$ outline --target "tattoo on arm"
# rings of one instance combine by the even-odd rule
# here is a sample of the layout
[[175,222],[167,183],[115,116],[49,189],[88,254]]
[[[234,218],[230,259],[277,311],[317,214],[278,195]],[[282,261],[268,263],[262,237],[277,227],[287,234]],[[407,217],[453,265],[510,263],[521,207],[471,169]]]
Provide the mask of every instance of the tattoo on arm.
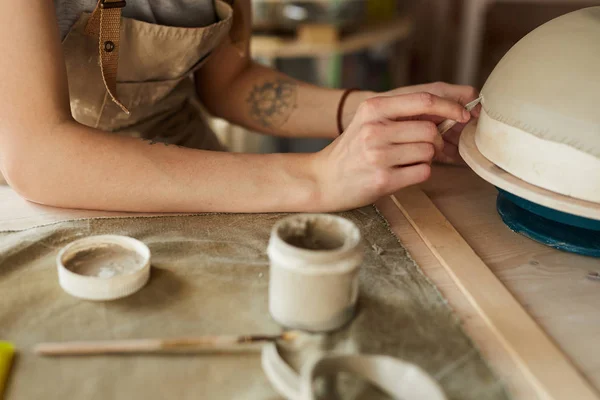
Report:
[[255,85],[246,101],[251,109],[249,111],[252,119],[262,126],[268,128],[278,128],[286,122],[297,105],[297,92],[298,84],[292,80],[281,78],[273,81],[268,81],[260,85]]

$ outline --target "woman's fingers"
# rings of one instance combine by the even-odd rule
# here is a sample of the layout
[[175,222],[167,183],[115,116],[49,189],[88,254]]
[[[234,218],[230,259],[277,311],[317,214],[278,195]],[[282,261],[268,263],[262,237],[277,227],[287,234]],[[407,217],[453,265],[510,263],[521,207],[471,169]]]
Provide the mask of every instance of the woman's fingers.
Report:
[[434,161],[441,163],[457,165],[465,165],[464,161],[460,155],[458,146],[452,143],[446,142],[442,152],[436,152],[434,159]]
[[[455,101],[464,106],[476,99],[480,96],[479,90],[471,86],[450,84],[448,83],[439,82],[432,84],[433,88],[432,92],[441,96]],[[470,113],[475,117],[479,117],[481,108],[481,105],[477,105]]]
[[451,144],[446,144],[442,153],[446,156],[450,157],[451,159],[456,160],[460,159],[459,150],[458,146]]
[[[458,102],[463,106],[478,98],[480,95],[479,91],[475,88],[471,86],[449,84],[447,83],[436,83],[439,91],[440,96],[451,99]],[[481,105],[479,105],[472,110],[472,114],[476,117],[478,117],[481,109]]]
[[[362,128],[366,130],[366,140],[368,145],[370,140],[373,148],[382,148],[390,144],[395,145],[409,144],[413,143],[432,144],[437,151],[442,152],[444,145],[443,140],[434,123],[429,121],[403,121],[401,122],[393,122],[385,124],[378,123],[366,125]],[[402,151],[398,149],[395,151]]]
[[[459,157],[457,147],[460,124],[468,122],[472,116],[463,108],[465,104],[477,97],[476,91],[471,88],[452,85],[431,84],[420,87],[412,87],[396,90],[367,100],[362,103],[344,134],[325,149],[315,155],[313,164],[320,191],[325,202],[324,208],[334,210],[346,209],[368,204],[399,189],[426,181],[431,176],[431,164],[433,160],[452,162]],[[447,143],[437,130],[437,123],[450,119],[458,122],[454,132],[448,132]]]
[[440,117],[452,119],[461,122],[467,122],[470,118],[470,113],[467,112],[462,105],[454,101],[437,96],[430,93],[423,92],[394,96],[382,96],[372,98],[362,103],[357,113],[360,117],[363,124],[366,123],[380,121],[394,121],[399,119],[425,115],[432,115]]
[[427,180],[431,175],[431,168],[430,164],[424,163],[413,165],[382,169],[373,175],[371,182],[371,190],[374,190],[378,195],[375,197],[379,198],[384,195],[393,193],[405,187],[421,183]]
[[441,87],[442,96],[453,99],[463,105],[465,105],[479,97],[479,92],[475,88],[471,86],[450,84],[448,83],[438,83]]
[[435,153],[435,149],[433,145],[429,143],[407,143],[409,144],[394,145],[390,145],[386,151],[382,153],[380,161],[384,167],[389,167],[408,166],[410,165],[423,163],[428,164],[432,163]]
[[422,183],[429,179],[431,175],[431,166],[424,163],[410,166],[400,167],[393,169],[390,180],[391,183],[390,188],[390,194],[402,188]]
[[463,129],[464,129],[464,125],[462,124],[457,124],[443,136],[444,141],[448,143],[450,143],[456,146],[458,146],[460,139],[461,134]]
[[432,122],[428,121],[403,121],[401,122],[392,122],[384,125],[382,124],[377,124],[379,137],[383,139],[385,143],[394,144],[415,143],[420,142],[429,143],[433,143],[439,135],[436,125]]

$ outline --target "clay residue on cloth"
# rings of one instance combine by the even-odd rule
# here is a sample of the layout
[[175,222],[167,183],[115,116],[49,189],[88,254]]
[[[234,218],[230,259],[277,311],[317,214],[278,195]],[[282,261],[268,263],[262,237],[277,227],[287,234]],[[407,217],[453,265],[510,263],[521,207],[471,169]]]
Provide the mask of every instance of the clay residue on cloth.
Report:
[[117,275],[131,274],[139,270],[143,263],[143,257],[134,251],[130,250],[118,245],[103,245],[93,248],[79,251],[67,259],[63,261],[65,268],[79,275],[107,278]]

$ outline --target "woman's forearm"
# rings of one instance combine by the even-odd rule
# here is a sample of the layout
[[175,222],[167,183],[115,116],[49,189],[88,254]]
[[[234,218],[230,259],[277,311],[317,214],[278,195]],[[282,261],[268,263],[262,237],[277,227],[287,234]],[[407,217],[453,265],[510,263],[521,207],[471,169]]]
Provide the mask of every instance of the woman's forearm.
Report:
[[[333,138],[338,135],[337,112],[343,90],[322,88],[298,81],[278,71],[250,62],[223,90],[213,90],[203,96],[203,101],[211,112],[217,116],[250,129],[273,135],[292,137],[312,137]],[[343,112],[342,124],[347,127],[359,103],[371,94],[367,92],[358,92],[348,96]]]
[[[213,152],[180,148],[172,145],[156,144],[99,131],[69,121],[55,127],[51,132],[13,142],[10,149],[4,149],[2,163],[3,171],[12,186],[26,198],[35,202],[59,207],[142,212],[259,212],[315,210],[319,207],[316,175],[311,169],[311,155],[291,154],[256,155]],[[45,136],[52,140],[39,140]]]

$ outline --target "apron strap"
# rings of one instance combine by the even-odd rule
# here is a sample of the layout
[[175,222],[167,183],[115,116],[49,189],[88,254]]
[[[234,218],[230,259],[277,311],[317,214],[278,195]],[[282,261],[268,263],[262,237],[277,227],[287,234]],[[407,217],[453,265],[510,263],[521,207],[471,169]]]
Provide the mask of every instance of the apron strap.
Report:
[[92,36],[97,36],[99,40],[99,54],[100,66],[105,87],[113,102],[119,106],[125,113],[130,114],[129,110],[116,98],[116,87],[120,41],[120,28],[122,8],[126,6],[126,2],[122,0],[98,0],[98,4],[89,19],[85,29],[86,34]]

